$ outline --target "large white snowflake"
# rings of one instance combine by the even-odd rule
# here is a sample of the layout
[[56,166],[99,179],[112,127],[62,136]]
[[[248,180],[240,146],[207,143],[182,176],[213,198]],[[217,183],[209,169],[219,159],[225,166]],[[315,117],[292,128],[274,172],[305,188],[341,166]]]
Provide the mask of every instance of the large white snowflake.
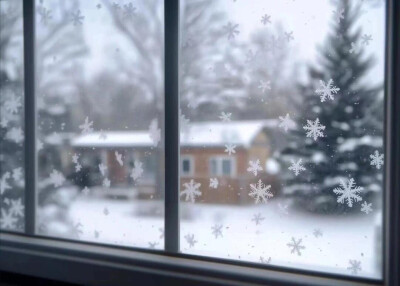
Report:
[[219,224],[214,224],[216,225],[212,226],[212,234],[216,237],[214,238],[218,238],[218,236],[222,236],[220,237],[224,236],[222,234],[222,229],[223,225]]
[[93,121],[89,121],[89,118],[87,117],[86,116],[85,121],[83,124],[79,125],[79,129],[81,129],[81,133],[84,134],[92,132],[93,130],[92,125],[93,127]]
[[10,203],[11,205],[9,209],[9,212],[14,215],[18,217],[18,216],[23,217],[24,215],[24,206],[21,201],[22,201],[20,197],[19,199],[14,200],[10,200]]
[[196,244],[194,243],[197,243],[197,240],[195,240],[194,235],[195,234],[186,234],[188,235],[184,235],[186,236],[184,237],[187,242],[191,248],[192,247]]
[[357,274],[359,270],[360,272],[361,270],[361,262],[356,260],[349,260],[349,262],[350,266],[346,268],[351,271],[352,274]]
[[229,156],[236,153],[236,149],[235,151],[236,145],[229,143],[230,144],[226,144],[225,147],[226,149],[223,151],[229,154]]
[[13,216],[13,215],[10,210],[7,214],[7,212],[5,209],[1,209],[0,224],[0,228],[5,229],[15,229],[15,223],[17,222],[17,218]]
[[75,11],[77,12],[72,12],[71,15],[71,19],[74,26],[82,25],[82,23],[85,17],[82,14],[81,16],[81,11],[79,10]]
[[278,127],[284,129],[285,133],[286,132],[290,129],[296,128],[295,127],[296,125],[294,121],[291,119],[289,114],[285,114],[287,115],[285,117],[281,116],[279,116],[280,123],[279,123]]
[[12,141],[13,141],[18,144],[22,142],[24,138],[23,132],[21,128],[19,127],[12,127],[6,134],[6,138]]
[[238,29],[239,24],[234,24],[230,22],[228,22],[228,24],[224,26],[223,27],[228,37],[228,40],[236,38],[234,37],[240,33]]
[[328,99],[330,100],[334,100],[334,94],[338,94],[336,93],[341,89],[333,85],[333,79],[329,79],[329,80],[325,85],[325,82],[321,80],[320,81],[320,88],[315,91],[318,95],[320,95],[321,102],[323,102]]
[[247,171],[253,173],[254,176],[257,176],[258,171],[262,171],[263,169],[260,164],[260,160],[258,158],[257,160],[251,161],[249,161],[249,168],[248,166]]
[[65,179],[64,175],[58,171],[54,169],[53,170],[50,174],[49,178],[49,182],[55,186],[53,187],[58,187],[62,185],[64,183]]
[[182,192],[181,190],[180,196],[181,196],[185,195],[185,201],[191,201],[193,204],[195,201],[196,197],[200,196],[203,193],[197,189],[199,189],[201,185],[200,183],[196,183],[192,178],[189,183],[184,183],[183,185],[185,189]]
[[271,90],[271,85],[270,81],[267,81],[261,80],[260,79],[258,88],[261,89],[262,93],[265,93],[266,90]]
[[370,156],[371,161],[369,165],[376,166],[377,169],[380,169],[384,162],[384,154],[379,154],[379,153],[376,149],[373,155],[372,153]]
[[122,154],[118,153],[118,151],[115,151],[115,156],[116,160],[120,166],[123,166]]
[[221,115],[218,117],[224,122],[230,122],[231,120],[232,113],[229,113],[221,112]]
[[302,239],[300,239],[296,240],[293,236],[291,239],[291,242],[286,245],[290,248],[291,248],[291,254],[295,253],[296,252],[300,257],[301,255],[301,250],[306,248],[304,247],[306,246],[301,245]]
[[320,124],[319,119],[318,117],[315,121],[309,120],[307,120],[307,125],[303,126],[303,130],[304,128],[307,132],[306,135],[307,137],[311,137],[316,141],[318,137],[324,137],[324,135],[322,131],[325,130],[326,127],[325,126]]
[[355,185],[355,182],[353,178],[352,179],[351,177],[347,183],[342,180],[340,180],[340,187],[335,188],[333,191],[335,194],[339,195],[338,199],[337,200],[338,203],[344,203],[346,199],[347,201],[347,205],[350,207],[354,206],[353,205],[353,200],[357,202],[362,200],[362,199],[359,195],[359,194],[363,189],[364,188]]
[[295,160],[291,160],[291,165],[288,169],[294,172],[295,176],[297,176],[299,175],[301,171],[305,171],[306,169],[302,164],[302,159],[300,159],[296,162],[293,161]]
[[216,178],[210,178],[210,180],[209,187],[212,188],[217,189],[219,184],[218,179]]
[[158,129],[158,121],[157,119],[153,119],[149,127],[149,135],[153,143],[153,146],[156,148],[161,138],[161,131],[159,127]]
[[7,172],[3,174],[0,180],[0,195],[2,195],[7,189],[11,189],[11,187],[7,182],[7,181],[10,177],[11,176],[10,172]]
[[4,104],[5,110],[11,114],[17,113],[18,112],[18,108],[20,108],[22,104],[21,103],[21,98],[14,95],[12,95]]
[[137,160],[135,160],[134,163],[134,167],[131,172],[130,177],[135,181],[139,179],[142,175],[144,170],[143,169],[142,167],[143,163],[141,161]]
[[361,211],[367,214],[370,214],[368,213],[372,212],[372,203],[368,203],[365,201],[364,201],[361,206]]
[[255,198],[255,203],[257,204],[260,202],[264,202],[265,204],[268,200],[268,199],[273,197],[273,196],[272,192],[269,191],[271,187],[271,185],[264,185],[260,178],[257,184],[250,184],[251,192],[250,190],[249,196],[252,196],[250,197]]

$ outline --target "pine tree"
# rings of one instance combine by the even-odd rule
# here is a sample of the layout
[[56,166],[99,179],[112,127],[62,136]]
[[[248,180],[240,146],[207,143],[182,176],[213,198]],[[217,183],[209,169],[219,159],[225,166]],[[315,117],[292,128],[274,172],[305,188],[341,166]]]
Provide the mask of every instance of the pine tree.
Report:
[[[347,0],[338,0],[335,4],[338,12],[344,17],[335,16],[331,24],[332,29],[323,48],[319,50],[318,65],[308,68],[309,83],[299,86],[298,114],[295,118],[297,128],[291,131],[288,136],[289,146],[280,153],[279,159],[283,167],[283,192],[287,195],[292,195],[299,206],[313,212],[332,213],[344,213],[354,210],[359,210],[360,201],[351,208],[345,204],[337,203],[337,195],[333,192],[334,188],[339,187],[341,179],[346,182],[352,177],[357,185],[364,188],[360,194],[363,200],[371,200],[373,194],[381,192],[382,168],[378,170],[370,164],[370,155],[377,149],[381,154],[383,145],[382,138],[383,127],[382,116],[383,109],[382,98],[382,86],[372,86],[368,82],[367,75],[374,63],[373,57],[366,55],[366,51],[361,39],[362,31],[357,25],[361,6],[356,6]],[[302,127],[307,124],[307,120],[317,120],[326,127],[323,131],[324,136],[316,139],[306,137],[306,130]],[[332,86],[340,88],[333,100],[327,98],[322,102],[316,90],[321,88],[321,79],[326,85],[329,80],[333,80]],[[300,158],[306,170],[296,176],[293,171],[288,170],[292,160],[296,163]]]

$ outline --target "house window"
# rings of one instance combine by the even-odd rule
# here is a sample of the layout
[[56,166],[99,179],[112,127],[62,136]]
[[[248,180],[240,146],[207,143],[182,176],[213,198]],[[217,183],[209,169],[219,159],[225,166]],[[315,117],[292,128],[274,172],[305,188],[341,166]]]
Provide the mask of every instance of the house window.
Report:
[[181,161],[181,175],[184,176],[190,176],[194,174],[194,158],[190,156],[182,156]]
[[213,176],[233,176],[235,171],[235,159],[233,158],[219,157],[214,157],[209,160],[210,175]]

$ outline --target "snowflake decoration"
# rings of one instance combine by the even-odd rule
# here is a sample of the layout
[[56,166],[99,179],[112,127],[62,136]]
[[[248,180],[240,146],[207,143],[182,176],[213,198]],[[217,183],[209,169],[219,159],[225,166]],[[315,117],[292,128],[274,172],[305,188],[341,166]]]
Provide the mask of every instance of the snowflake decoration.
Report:
[[2,209],[1,208],[0,224],[0,228],[5,229],[15,229],[15,225],[17,221],[17,218],[13,216],[13,215],[10,210],[7,214],[6,210]]
[[340,9],[342,10],[337,10],[333,11],[334,17],[336,22],[339,23],[341,22],[341,19],[344,19],[344,9]]
[[223,236],[222,233],[222,229],[223,225],[219,225],[217,224],[213,226],[212,227],[212,233],[215,237],[217,240],[218,236],[220,236],[222,237]]
[[356,260],[349,260],[349,262],[350,266],[346,268],[351,271],[351,273],[356,275],[359,272],[357,271],[361,271],[361,262]]
[[269,259],[263,259],[265,258],[261,256],[260,258],[260,262],[264,264],[270,264],[271,260],[271,257],[267,258]]
[[273,197],[273,194],[269,191],[271,187],[271,185],[264,185],[260,178],[257,184],[250,184],[250,186],[251,190],[249,194],[250,197],[255,198],[255,203],[257,204],[260,202],[264,202],[265,204],[268,200],[268,199]]
[[218,179],[216,178],[210,178],[210,180],[209,187],[212,188],[217,189],[219,184]]
[[184,237],[186,241],[189,245],[191,247],[193,247],[197,242],[194,237],[194,234],[186,234],[188,235],[184,235],[186,236]]
[[135,6],[134,8],[132,3],[128,3],[123,6],[124,12],[123,10],[124,14],[124,18],[128,18],[131,19],[134,15],[136,11],[136,7]]
[[294,40],[293,31],[289,32],[284,32],[284,36],[287,42],[291,42],[289,41]]
[[148,242],[149,248],[151,249],[155,249],[155,248],[158,244],[158,242]]
[[301,255],[301,250],[306,248],[304,247],[306,246],[301,245],[302,239],[298,239],[296,242],[296,239],[293,237],[292,236],[291,242],[286,245],[291,248],[291,254],[295,253],[296,252],[300,257]]
[[82,191],[83,195],[89,195],[90,191],[90,190],[86,185]]
[[19,182],[22,181],[22,167],[17,167],[19,168],[14,168],[12,171],[12,178],[13,178],[15,182]]
[[161,131],[159,127],[158,129],[158,121],[157,119],[153,119],[149,127],[149,135],[153,143],[153,146],[156,148],[161,138]]
[[11,187],[7,182],[7,181],[10,177],[11,176],[10,172],[7,172],[3,174],[0,180],[0,195],[4,195],[3,194],[7,189],[11,189]]
[[333,80],[331,79],[326,83],[326,85],[324,81],[320,80],[320,85],[321,87],[315,91],[318,95],[320,95],[321,102],[323,102],[327,99],[334,100],[334,94],[337,94],[338,91],[340,91],[340,88],[333,86]]
[[104,177],[107,169],[107,166],[106,166],[102,163],[98,165],[100,173],[101,173]]
[[306,135],[307,137],[311,137],[316,141],[318,137],[324,137],[324,135],[322,131],[325,130],[326,127],[325,126],[320,124],[319,119],[318,117],[314,122],[311,120],[307,120],[307,125],[303,126],[303,130],[304,128],[307,132]]
[[23,141],[24,137],[22,129],[19,127],[12,127],[6,134],[6,138],[10,140],[15,142],[15,143],[19,144]]
[[266,14],[262,16],[261,21],[262,24],[265,25],[269,23],[271,23],[271,16]]
[[230,22],[228,22],[228,24],[224,26],[223,27],[228,37],[228,40],[236,38],[234,37],[240,33],[238,29],[237,29],[239,25],[237,24],[233,24]]
[[284,205],[280,203],[278,203],[278,205],[279,211],[285,215],[289,215],[288,209],[288,205],[286,204]]
[[266,90],[271,90],[271,86],[270,81],[266,81],[260,80],[260,85],[259,83],[258,89],[261,89],[262,93],[265,93]]
[[370,214],[368,213],[372,212],[373,208],[372,210],[372,203],[368,203],[365,201],[364,201],[361,206],[361,211],[367,214]]
[[191,201],[193,204],[195,201],[196,197],[201,195],[203,193],[197,189],[199,189],[201,185],[200,183],[196,183],[192,178],[189,183],[184,183],[183,185],[185,189],[182,192],[181,190],[180,196],[186,195],[185,196],[185,201]]
[[339,196],[337,200],[338,203],[344,203],[346,199],[347,201],[347,205],[350,207],[354,206],[353,205],[353,200],[357,202],[362,200],[362,198],[358,195],[363,189],[364,188],[355,185],[355,182],[353,178],[352,179],[351,177],[347,183],[342,180],[341,179],[340,186],[340,187],[334,189],[333,192]]
[[78,163],[75,165],[75,172],[77,172],[81,171],[82,167],[82,165]]
[[11,114],[13,114],[17,113],[19,108],[22,106],[21,102],[21,98],[16,96],[12,95],[8,100],[4,102],[4,106],[5,110]]
[[77,12],[72,12],[71,15],[72,22],[74,26],[82,25],[83,21],[85,17],[81,15],[81,11],[79,10],[75,11]]
[[372,42],[372,35],[369,35],[365,34],[361,37],[362,43],[362,44],[368,46],[370,42],[371,40]]
[[294,172],[295,176],[297,176],[299,175],[301,171],[305,171],[306,169],[302,164],[302,159],[300,159],[296,162],[293,161],[295,160],[291,160],[292,164],[291,165],[288,169]]
[[9,209],[9,212],[17,217],[19,216],[22,217],[24,216],[24,205],[22,205],[21,200],[21,198],[18,199],[10,201],[11,205]]
[[72,157],[72,161],[74,164],[78,164],[79,154],[74,153]]
[[44,7],[40,7],[39,6],[38,11],[39,16],[40,14],[41,20],[40,22],[45,25],[47,25],[49,21],[50,20],[52,19],[51,10],[48,9]]
[[323,235],[322,231],[319,229],[314,229],[313,234],[316,238],[317,238]]
[[121,154],[116,151],[115,152],[115,156],[116,160],[120,166],[123,166],[122,154]]
[[280,123],[279,123],[278,127],[283,129],[286,133],[289,129],[291,129],[295,128],[296,125],[294,121],[291,119],[289,114],[285,114],[287,115],[285,117],[281,116],[279,116]]
[[224,122],[230,122],[231,120],[232,113],[229,113],[221,112],[221,115],[218,117]]
[[251,220],[252,221],[254,221],[256,225],[259,225],[264,219],[265,221],[265,217],[262,216],[261,213],[256,213],[258,214],[255,214]]
[[111,183],[109,179],[108,178],[104,178],[102,184],[103,187],[108,188],[109,188]]
[[370,156],[371,161],[370,164],[372,166],[376,166],[377,169],[380,169],[384,162],[384,154],[379,154],[379,153],[376,149],[373,155],[372,153]]
[[142,176],[143,172],[144,171],[142,167],[143,163],[141,161],[137,160],[135,160],[134,163],[134,167],[131,172],[130,177],[135,181],[136,181]]
[[89,121],[89,118],[87,117],[86,116],[85,121],[83,124],[79,125],[79,129],[81,129],[81,133],[84,134],[92,132],[93,130],[92,125],[93,127],[93,121]]
[[350,54],[354,53],[358,53],[361,49],[361,45],[357,43],[353,42],[351,42],[351,47],[349,51]]
[[63,174],[60,172],[54,169],[53,170],[50,174],[49,178],[49,182],[55,187],[59,187],[65,182],[65,178]]
[[226,148],[224,151],[224,152],[229,154],[230,157],[231,155],[236,153],[236,149],[235,151],[236,145],[229,143],[230,144],[225,144],[225,148]]
[[260,164],[260,160],[258,159],[254,161],[249,161],[249,165],[250,165],[247,169],[247,171],[253,173],[254,176],[257,176],[258,171],[262,171],[263,169]]

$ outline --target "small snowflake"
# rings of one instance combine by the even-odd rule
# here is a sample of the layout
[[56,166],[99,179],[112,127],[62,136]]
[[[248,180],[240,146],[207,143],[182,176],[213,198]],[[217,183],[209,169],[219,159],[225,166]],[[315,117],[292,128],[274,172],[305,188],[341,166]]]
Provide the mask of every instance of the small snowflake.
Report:
[[17,167],[19,168],[14,168],[12,171],[12,175],[13,179],[15,182],[19,182],[22,181],[22,167]]
[[82,165],[78,163],[75,165],[75,172],[80,172],[82,168]]
[[271,16],[266,14],[262,16],[261,21],[262,24],[265,25],[269,23],[271,23]]
[[71,15],[72,22],[74,26],[81,25],[82,25],[83,21],[85,17],[81,15],[81,11],[79,10],[75,11],[77,12],[72,12]]
[[17,113],[19,108],[22,106],[21,102],[21,98],[16,96],[12,95],[8,100],[4,102],[4,106],[5,110],[11,114],[13,114]]
[[87,117],[86,116],[85,121],[82,125],[79,125],[79,129],[83,130],[80,132],[83,134],[84,134],[92,132],[93,130],[92,125],[93,127],[93,121],[89,121],[89,118]]
[[296,162],[293,161],[295,160],[291,160],[291,165],[288,169],[294,172],[295,176],[297,176],[299,175],[301,171],[305,171],[306,169],[302,164],[302,159],[300,159]]
[[218,117],[224,122],[230,122],[231,120],[232,113],[229,113],[221,112],[221,115]]
[[197,242],[194,237],[194,234],[186,234],[188,235],[184,235],[186,236],[184,237],[186,241],[189,245],[191,247],[193,247]]
[[341,19],[344,19],[344,9],[340,9],[342,10],[337,10],[333,11],[334,17],[336,22],[339,23],[341,22]]
[[225,144],[225,148],[226,148],[224,151],[224,152],[229,154],[230,157],[231,155],[236,153],[236,149],[235,151],[236,145],[229,143],[230,144]]
[[356,260],[349,260],[349,263],[350,265],[347,269],[351,271],[351,273],[356,275],[359,272],[357,271],[361,271],[361,262]]
[[100,172],[104,177],[107,169],[107,166],[102,163],[98,165]]
[[155,249],[155,248],[158,244],[158,242],[148,242],[149,248],[151,249]]
[[270,81],[265,81],[261,80],[259,81],[260,83],[258,87],[258,89],[261,89],[262,93],[265,93],[266,90],[271,90],[271,85]]
[[322,231],[319,229],[314,229],[313,234],[316,238],[317,238],[323,235]]
[[294,121],[291,119],[289,114],[285,114],[287,115],[285,117],[281,116],[279,116],[280,123],[279,123],[278,127],[284,129],[285,133],[286,132],[290,129],[294,129],[296,125]]
[[270,264],[271,260],[271,257],[267,258],[269,259],[263,259],[265,258],[261,256],[260,258],[260,262],[264,264]]
[[64,175],[60,172],[54,169],[51,173],[49,177],[49,182],[55,187],[59,187],[64,183],[65,179]]
[[123,166],[122,154],[121,154],[116,151],[115,152],[115,156],[116,160],[120,166]]
[[197,189],[199,189],[201,185],[200,183],[196,183],[192,178],[189,183],[185,183],[182,185],[186,188],[182,191],[181,190],[180,196],[186,195],[185,196],[185,201],[191,201],[193,204],[195,201],[196,197],[201,195],[203,193]]
[[368,203],[365,201],[364,201],[361,206],[361,211],[367,214],[370,214],[368,213],[372,212],[372,203]]
[[153,143],[153,146],[156,147],[157,147],[161,138],[161,131],[159,127],[158,129],[158,121],[157,119],[153,119],[149,127],[149,135]]
[[288,205],[286,204],[284,205],[280,203],[278,203],[278,205],[279,211],[285,215],[289,215],[288,209]]
[[289,32],[284,32],[284,35],[287,42],[291,42],[289,41],[294,40],[293,31]]
[[313,137],[314,141],[316,141],[318,137],[324,137],[324,135],[322,131],[325,130],[326,127],[325,126],[320,124],[319,119],[318,117],[314,122],[311,120],[307,120],[307,125],[303,126],[303,129],[307,130],[306,136],[309,137]]
[[338,203],[344,203],[346,199],[347,201],[347,205],[350,207],[354,206],[353,205],[353,200],[357,202],[362,200],[362,198],[358,195],[363,189],[364,188],[355,185],[355,182],[353,178],[350,178],[348,182],[347,183],[342,180],[340,182],[340,187],[334,189],[333,192],[339,196],[337,200]]
[[236,38],[234,37],[240,33],[238,29],[237,29],[239,25],[237,24],[232,24],[230,21],[227,25],[223,26],[224,30],[228,37],[228,40]]
[[74,164],[78,164],[79,154],[74,153],[72,157],[72,161]]
[[128,3],[123,6],[124,12],[123,10],[124,14],[124,18],[128,18],[131,19],[134,15],[136,11],[136,7],[135,6],[134,8],[132,3]]
[[369,35],[365,34],[361,37],[362,43],[362,44],[368,46],[370,42],[371,40],[372,42],[372,35]]
[[24,216],[24,206],[21,202],[21,198],[14,200],[10,200],[10,203],[11,205],[9,209],[9,212],[17,217],[19,216],[22,217]]
[[258,171],[262,171],[263,169],[260,164],[260,160],[258,159],[254,161],[249,161],[249,165],[250,165],[247,169],[247,171],[253,173],[254,176],[257,176]]
[[11,187],[7,182],[7,181],[10,177],[11,176],[10,172],[7,172],[3,174],[0,180],[0,195],[2,195],[7,189],[11,189]]
[[109,179],[108,178],[104,178],[102,183],[103,187],[108,188],[109,188],[111,183]]
[[15,225],[18,220],[17,218],[13,216],[13,215],[10,210],[7,214],[6,210],[2,209],[1,208],[0,224],[0,228],[5,229],[15,229],[16,226]]
[[86,185],[82,191],[82,194],[85,195],[89,195],[90,191],[90,190]]
[[305,246],[301,245],[302,239],[299,239],[296,241],[297,240],[293,237],[292,236],[291,242],[286,245],[291,248],[291,254],[295,253],[295,252],[300,256],[301,256],[301,252],[299,252],[303,249],[305,249]]
[[370,157],[371,160],[370,165],[372,166],[376,166],[377,169],[380,169],[384,162],[384,154],[379,154],[378,150],[375,150],[374,154],[371,154]]
[[218,179],[216,178],[210,178],[210,180],[209,187],[212,188],[217,189],[219,184]]
[[321,87],[315,91],[318,95],[320,95],[321,102],[323,102],[327,99],[334,100],[334,94],[337,94],[338,91],[340,91],[340,88],[333,86],[333,80],[331,79],[326,83],[326,85],[324,81],[320,80],[320,85]]
[[43,25],[47,25],[50,19],[51,20],[52,18],[51,11],[44,7],[39,7],[38,10],[38,14],[40,15],[41,19],[41,21],[40,21]]
[[256,225],[259,225],[264,219],[265,221],[265,217],[262,216],[261,213],[256,213],[258,214],[255,214],[251,220],[252,221],[254,221]]
[[22,129],[19,127],[12,127],[6,134],[6,138],[10,140],[15,142],[15,143],[19,144],[23,141],[24,137]]
[[252,198],[255,198],[255,203],[257,204],[260,202],[264,202],[265,204],[268,200],[268,199],[273,197],[273,194],[269,191],[271,187],[271,185],[264,185],[260,178],[257,184],[250,184],[251,190],[249,194]]
[[222,234],[222,229],[223,225],[219,225],[218,224],[214,225],[211,229],[212,229],[212,233],[215,237],[217,240],[218,236],[222,236],[220,237],[224,236]]
[[136,181],[142,176],[143,172],[144,171],[142,167],[143,163],[141,161],[137,160],[135,160],[134,163],[134,167],[131,172],[130,177],[135,181]]

